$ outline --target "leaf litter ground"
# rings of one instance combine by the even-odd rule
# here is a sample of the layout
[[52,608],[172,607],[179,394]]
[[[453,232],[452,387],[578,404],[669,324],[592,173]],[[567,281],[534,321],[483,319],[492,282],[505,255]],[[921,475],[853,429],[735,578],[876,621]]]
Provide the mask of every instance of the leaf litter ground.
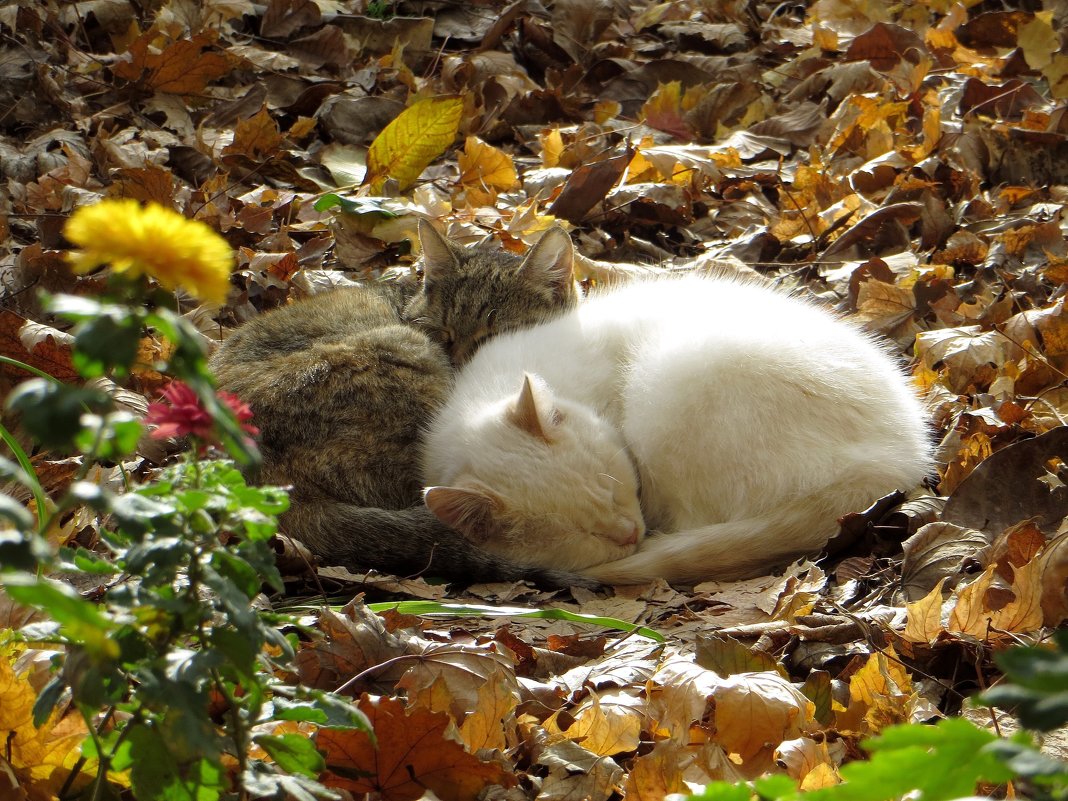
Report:
[[[596,3],[445,5],[273,0],[266,5],[171,0],[150,13],[133,4],[92,0],[72,5],[12,4],[0,10],[0,167],[6,190],[0,194],[0,354],[72,381],[71,336],[40,308],[37,290],[94,293],[98,278],[74,279],[63,263],[62,223],[74,207],[108,196],[159,202],[212,225],[238,250],[235,290],[224,308],[181,307],[208,342],[255,314],[303,295],[412,269],[407,245],[419,214],[447,223],[453,237],[472,242],[489,232],[519,251],[555,217],[573,224],[583,279],[601,285],[651,271],[718,268],[750,272],[817,297],[898,343],[928,396],[940,443],[939,480],[927,496],[888,499],[846,518],[827,558],[758,580],[675,589],[662,584],[603,592],[546,593],[523,585],[483,585],[458,592],[420,578],[357,576],[326,566],[309,575],[297,550],[289,550],[290,597],[274,600],[283,609],[311,597],[322,638],[305,644],[296,681],[358,693],[376,728],[377,750],[359,733],[323,740],[338,787],[400,800],[432,791],[446,801],[495,783],[506,797],[658,798],[710,780],[783,772],[807,789],[833,785],[861,739],[897,722],[961,714],[963,698],[997,679],[989,657],[1013,642],[1037,640],[1068,617],[1064,424],[1068,409],[1068,252],[1064,215],[1068,181],[1068,59],[1060,35],[1068,9],[1054,1],[1033,12],[939,2],[888,8],[878,3]],[[372,614],[361,602],[411,599],[559,609],[649,626],[668,642],[565,620]],[[27,739],[33,752],[11,756],[44,798],[81,732],[56,720]],[[115,394],[120,405],[142,415],[166,381],[152,366],[166,346],[146,334],[137,370]],[[0,689],[1,707],[18,728],[45,670],[41,653],[25,652]],[[149,476],[169,453],[146,437],[136,460],[90,474],[118,491],[124,478]],[[80,465],[41,451],[33,462],[46,491],[59,493]],[[64,518],[56,537],[92,545],[97,520],[83,510]],[[5,365],[0,387],[4,394],[27,375]],[[22,627],[25,614],[4,603],[3,626]],[[322,596],[346,599],[359,598],[339,611],[320,611]],[[990,726],[992,712],[964,712]]]

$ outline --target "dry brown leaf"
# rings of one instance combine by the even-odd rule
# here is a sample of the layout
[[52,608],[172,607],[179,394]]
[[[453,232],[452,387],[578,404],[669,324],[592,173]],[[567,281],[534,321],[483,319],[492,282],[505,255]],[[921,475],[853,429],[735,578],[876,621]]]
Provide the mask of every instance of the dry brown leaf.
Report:
[[359,793],[375,793],[385,801],[414,801],[430,790],[443,801],[469,801],[490,785],[513,786],[516,778],[495,764],[482,762],[445,734],[450,722],[449,716],[417,708],[407,713],[401,700],[363,695],[358,704],[373,728],[375,740],[362,731],[320,728],[315,737],[315,745],[325,756],[328,770],[320,779],[327,786]]
[[282,142],[282,136],[276,123],[264,105],[256,114],[238,122],[235,128],[233,141],[223,149],[223,155],[241,155],[255,161],[275,156]]
[[[73,337],[52,327],[28,320],[11,311],[0,310],[0,354],[35,367],[64,382],[77,382],[80,378],[71,361],[71,348]],[[5,363],[1,369],[6,373],[11,372],[20,379],[32,377],[28,373]]]
[[406,689],[410,705],[448,714],[459,728],[462,740],[472,752],[482,748],[504,748],[506,744],[506,726],[520,699],[520,693],[514,667],[507,657],[492,648],[459,647],[446,645],[426,647],[417,664],[407,670],[397,684],[398,688]]
[[227,53],[213,50],[206,52],[214,43],[216,38],[213,32],[202,33],[190,39],[182,39],[165,46],[157,52],[149,52],[158,34],[156,30],[149,30],[132,43],[129,48],[130,60],[116,62],[111,68],[115,75],[128,81],[139,83],[145,87],[165,94],[190,95],[201,93],[208,84],[230,72],[236,62]]
[[560,713],[556,713],[545,722],[545,728],[552,734],[558,734],[575,741],[593,753],[608,756],[637,751],[645,722],[644,701],[634,690],[625,689],[601,694],[593,693],[577,707],[568,710],[567,716],[574,721],[565,728],[561,728]]

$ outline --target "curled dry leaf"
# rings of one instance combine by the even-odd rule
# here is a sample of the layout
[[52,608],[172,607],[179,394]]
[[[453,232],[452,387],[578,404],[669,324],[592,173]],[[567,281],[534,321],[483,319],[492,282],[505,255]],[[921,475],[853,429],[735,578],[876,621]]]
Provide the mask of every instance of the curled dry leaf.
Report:
[[492,647],[441,645],[431,644],[422,651],[417,662],[408,668],[396,685],[405,690],[410,704],[433,711],[447,713],[460,729],[461,738],[472,752],[482,748],[504,748],[506,744],[506,724],[519,702],[520,691],[513,664],[509,658]]
[[944,522],[926,524],[914,535],[903,543],[904,557],[901,570],[901,583],[907,600],[915,601],[927,595],[934,586],[951,578],[955,584],[965,574],[970,564],[985,566],[987,562],[986,552],[991,543],[992,537],[978,530]]
[[562,729],[564,721],[560,712],[556,713],[545,722],[545,728],[552,734],[559,734],[580,744],[586,749],[599,755],[610,756],[636,751],[639,745],[642,731],[646,723],[644,712],[644,701],[633,688],[599,694],[594,691],[577,707],[568,711],[566,717],[572,721]]
[[653,678],[650,690],[649,710],[656,722],[656,730],[659,735],[684,743],[691,739],[691,726],[703,732],[706,738],[720,745],[729,754],[736,755],[739,768],[747,777],[759,775],[771,767],[773,749],[784,740],[795,738],[814,726],[814,707],[797,688],[777,674],[768,672],[739,674],[725,678],[681,658],[674,658],[662,665]]

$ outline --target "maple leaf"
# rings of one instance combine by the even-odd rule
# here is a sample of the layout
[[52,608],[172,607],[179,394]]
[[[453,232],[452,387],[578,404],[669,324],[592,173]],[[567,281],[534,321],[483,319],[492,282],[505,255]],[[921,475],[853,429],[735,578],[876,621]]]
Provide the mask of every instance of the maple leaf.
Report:
[[[0,767],[6,767],[27,799],[31,801],[50,801],[56,797],[81,755],[80,745],[88,734],[80,715],[71,715],[62,719],[54,715],[39,728],[33,722],[33,708],[38,695],[29,683],[25,674],[17,675],[12,665],[13,651],[9,648],[0,649],[0,729],[6,733],[6,749],[0,756]],[[83,785],[92,779],[95,769],[95,761],[82,767],[79,784]]]
[[366,694],[360,698],[359,707],[367,716],[374,731],[374,740],[366,733],[354,730],[320,729],[316,736],[316,746],[325,756],[328,770],[321,780],[325,785],[358,793],[377,793],[385,801],[413,801],[423,796],[428,789],[443,801],[468,801],[489,785],[513,786],[516,778],[498,765],[484,762],[464,750],[463,746],[445,736],[451,719],[446,715],[416,708],[407,713],[401,700],[385,697],[373,697]]
[[129,60],[119,61],[111,67],[116,76],[162,93],[181,95],[190,95],[202,92],[209,83],[230,72],[236,62],[230,55],[220,52],[204,52],[216,39],[214,32],[206,32],[189,39],[180,40],[165,46],[158,52],[148,51],[158,35],[157,30],[151,29],[130,44]]

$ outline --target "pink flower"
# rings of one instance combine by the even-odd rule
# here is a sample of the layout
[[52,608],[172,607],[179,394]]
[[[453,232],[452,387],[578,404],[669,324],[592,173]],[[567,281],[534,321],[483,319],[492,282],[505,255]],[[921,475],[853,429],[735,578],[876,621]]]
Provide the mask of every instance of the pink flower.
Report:
[[235,394],[227,392],[220,391],[217,396],[231,409],[238,421],[242,430],[251,436],[255,436],[259,434],[259,429],[247,422],[253,418],[253,413],[248,404],[240,400]]
[[[181,381],[172,381],[162,392],[164,402],[150,403],[145,420],[148,424],[157,426],[150,436],[160,439],[186,436],[195,437],[206,442],[216,442],[213,418],[202,405],[194,390]],[[249,406],[230,393],[220,392],[218,398],[233,411],[243,431],[253,436],[259,433],[257,428],[247,422],[253,417]]]

